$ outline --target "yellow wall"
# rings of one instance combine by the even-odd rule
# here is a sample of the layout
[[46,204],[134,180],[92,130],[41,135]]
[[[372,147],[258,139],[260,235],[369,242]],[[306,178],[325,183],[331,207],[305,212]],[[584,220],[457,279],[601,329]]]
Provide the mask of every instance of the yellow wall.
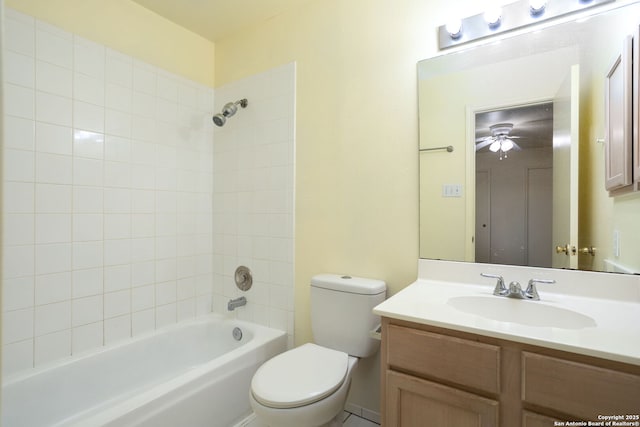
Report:
[[309,312],[309,280],[315,273],[334,272],[379,278],[387,281],[390,293],[395,293],[416,278],[418,251],[418,163],[416,152],[418,141],[416,62],[436,52],[436,27],[444,21],[452,6],[446,1],[403,0],[391,3],[383,0],[327,0],[312,2],[304,7],[278,16],[263,24],[216,43],[216,85],[221,85],[290,61],[297,61],[296,126],[295,331],[297,344],[311,340]]
[[169,21],[129,0],[6,0],[6,6],[28,14],[86,38],[102,44],[151,64],[209,86],[214,86],[214,56],[215,52],[213,43]]

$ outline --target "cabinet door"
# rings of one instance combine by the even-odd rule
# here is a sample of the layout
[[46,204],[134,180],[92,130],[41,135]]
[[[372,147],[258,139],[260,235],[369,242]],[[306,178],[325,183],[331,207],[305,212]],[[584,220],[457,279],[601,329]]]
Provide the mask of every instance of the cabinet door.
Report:
[[562,423],[559,419],[553,418],[530,412],[524,411],[522,421],[522,427],[550,427],[556,425],[562,425]]
[[617,58],[606,77],[605,96],[606,109],[605,122],[605,171],[606,175],[605,186],[607,190],[614,190],[628,185],[632,183],[632,94],[632,66],[631,62],[632,50],[632,37],[626,37],[624,43],[622,54]]
[[385,427],[486,427],[498,425],[499,405],[496,401],[415,377],[388,370],[386,376],[386,384],[387,402]]

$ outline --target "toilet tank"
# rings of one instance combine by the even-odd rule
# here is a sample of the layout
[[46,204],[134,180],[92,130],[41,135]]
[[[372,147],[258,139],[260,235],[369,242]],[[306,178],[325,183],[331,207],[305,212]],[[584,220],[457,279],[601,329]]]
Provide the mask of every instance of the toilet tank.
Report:
[[372,309],[386,298],[386,283],[380,280],[330,274],[315,275],[311,280],[311,323],[315,343],[322,346],[345,352],[352,356],[365,357],[373,355],[379,347],[380,341],[370,337],[369,332],[378,326],[380,322],[379,316],[373,314]]

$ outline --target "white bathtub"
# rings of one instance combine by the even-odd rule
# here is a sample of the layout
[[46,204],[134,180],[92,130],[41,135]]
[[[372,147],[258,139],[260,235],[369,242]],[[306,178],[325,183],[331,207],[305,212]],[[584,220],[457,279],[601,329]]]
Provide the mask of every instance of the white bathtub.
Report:
[[[12,378],[3,384],[2,397],[2,427],[71,426],[151,426],[156,427],[195,426],[226,427],[232,426],[250,413],[249,396],[250,381],[255,371],[264,361],[286,349],[286,333],[246,322],[228,320],[212,315],[197,320],[181,323],[146,336],[79,357],[72,357],[65,361]],[[239,342],[232,337],[232,330],[238,326],[244,335]]]

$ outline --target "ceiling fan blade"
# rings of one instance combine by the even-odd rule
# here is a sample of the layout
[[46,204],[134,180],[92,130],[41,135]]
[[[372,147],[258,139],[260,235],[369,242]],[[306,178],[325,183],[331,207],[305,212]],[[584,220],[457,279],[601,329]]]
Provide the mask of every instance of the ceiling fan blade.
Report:
[[514,140],[513,142],[513,149],[516,151],[521,151],[522,149]]
[[485,138],[484,141],[480,142],[476,144],[476,151],[478,151],[492,144],[494,140],[492,137],[488,137],[490,138]]

